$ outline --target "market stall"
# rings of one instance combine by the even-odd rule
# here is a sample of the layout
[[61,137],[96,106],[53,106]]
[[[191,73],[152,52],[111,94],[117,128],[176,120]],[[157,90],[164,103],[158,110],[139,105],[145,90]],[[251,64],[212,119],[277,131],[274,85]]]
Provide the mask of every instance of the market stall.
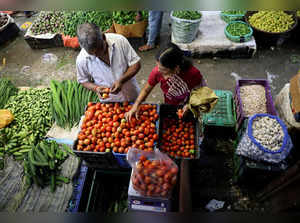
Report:
[[[131,108],[130,103],[99,103],[96,96],[73,81],[52,81],[50,88],[20,90],[14,87],[9,80],[1,79],[2,86],[9,86],[9,88],[0,88],[4,96],[0,107],[11,112],[1,130],[1,148],[2,174],[1,187],[4,192],[1,207],[10,211],[26,210],[35,211],[98,211],[109,214],[131,211],[145,211],[164,212],[175,211],[184,212],[192,209],[194,201],[191,193],[195,193],[195,179],[206,159],[208,147],[205,142],[213,131],[218,138],[221,133],[215,130],[222,128],[223,132],[230,131],[238,133],[239,138],[233,137],[236,142],[230,145],[236,145],[234,169],[233,174],[237,183],[249,181],[248,169],[256,170],[256,178],[263,174],[269,176],[267,182],[284,171],[294,162],[293,147],[284,123],[277,116],[266,80],[241,80],[237,82],[235,97],[231,92],[215,90],[218,101],[209,109],[200,108],[208,113],[199,117],[200,123],[191,112],[187,117],[182,118],[177,107],[161,104],[142,104],[140,111],[140,118],[127,123],[123,114]],[[60,128],[67,133],[76,130],[70,137],[66,134],[66,138],[59,137],[45,140],[50,128]],[[282,129],[273,144],[263,141],[265,137],[269,137],[275,125],[277,129]],[[115,197],[107,197],[106,191],[114,191]],[[113,189],[110,182],[123,182]],[[265,125],[264,132],[256,132],[262,129],[259,125]],[[261,124],[260,119],[264,120]]]

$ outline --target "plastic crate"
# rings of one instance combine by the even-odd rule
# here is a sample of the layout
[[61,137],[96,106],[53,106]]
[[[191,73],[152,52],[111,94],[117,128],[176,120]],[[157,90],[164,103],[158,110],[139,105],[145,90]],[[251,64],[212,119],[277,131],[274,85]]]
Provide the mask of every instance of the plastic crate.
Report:
[[[127,154],[115,153],[114,151],[113,154],[115,157],[121,168],[131,168],[131,167],[127,161]],[[148,104],[155,105],[157,106],[156,111],[157,109],[157,114],[159,114],[160,107],[159,104],[148,103],[144,103],[142,104]],[[157,132],[158,134],[159,128],[159,120],[156,121],[156,126]],[[156,146],[156,144],[153,145]]]
[[[177,106],[165,104],[161,104],[160,106],[159,119],[160,119],[159,124],[159,132],[158,149],[159,149],[162,142],[161,140],[162,138],[163,128],[162,130],[162,125],[164,121],[164,118],[173,118],[178,119],[178,117],[176,113],[180,106]],[[194,123],[195,135],[195,158],[193,159],[199,159],[200,157],[200,146],[202,141],[201,132],[202,131],[198,120],[194,118],[192,113],[188,113],[186,117],[182,120],[191,121]],[[189,159],[191,158],[175,157],[175,159]]]
[[83,161],[79,169],[79,173],[78,174],[73,181],[73,191],[72,196],[69,203],[67,210],[67,212],[78,212],[80,211],[79,208],[81,204],[82,200],[82,196],[84,188],[84,187],[87,183],[86,181],[88,169],[88,168]]
[[[97,170],[95,170],[92,177],[92,181],[90,185],[90,191],[88,195],[88,201],[84,212],[95,212],[107,215],[109,210],[110,203],[120,199],[123,192],[125,196],[127,196],[128,184],[130,173],[125,175],[119,175],[107,174]],[[124,207],[128,208],[126,201]]]
[[219,99],[216,105],[212,111],[203,115],[203,122],[204,126],[206,125],[211,126],[232,127],[234,127],[236,123],[235,110],[233,100],[233,95],[231,91],[218,90],[214,90],[214,91],[219,98]]
[[77,150],[78,138],[73,145],[73,150],[76,155],[80,158],[86,162],[87,166],[91,168],[110,169],[117,169],[120,167],[119,166],[115,158],[111,152],[103,152],[83,151],[79,151]]
[[11,24],[8,24],[6,28],[0,32],[0,45],[5,43],[10,40],[11,40],[19,35],[19,31],[20,31],[19,27],[14,23],[9,23]]
[[171,211],[172,203],[171,199],[163,198],[155,198],[145,197],[141,195],[133,188],[131,180],[129,181],[128,196],[128,210],[131,211],[142,211],[166,213]]
[[277,114],[273,101],[271,93],[271,89],[269,84],[267,80],[263,79],[241,79],[236,82],[235,94],[234,99],[235,103],[237,120],[236,129],[238,130],[240,127],[244,119],[247,118],[244,113],[241,99],[240,94],[240,87],[248,85],[260,85],[264,86],[266,95],[266,99],[267,113],[272,115],[277,116]]

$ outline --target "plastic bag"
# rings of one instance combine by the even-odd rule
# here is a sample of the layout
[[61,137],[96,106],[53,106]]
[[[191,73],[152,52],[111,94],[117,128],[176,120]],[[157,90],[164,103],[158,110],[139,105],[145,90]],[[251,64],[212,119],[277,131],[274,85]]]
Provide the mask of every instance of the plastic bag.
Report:
[[176,43],[191,43],[196,37],[199,27],[201,19],[193,20],[191,20],[181,19],[173,16],[173,12],[171,12],[172,28],[172,35]]
[[5,127],[11,123],[14,119],[14,117],[12,113],[8,110],[6,110],[2,109],[1,111],[0,109],[0,129],[1,129]]
[[63,43],[65,47],[70,47],[76,49],[80,47],[78,39],[78,37],[73,37],[62,35],[62,37]]
[[162,153],[158,150],[151,152],[144,151],[132,148],[127,152],[127,158],[128,162],[132,168],[131,182],[134,189],[138,192],[143,196],[148,197],[157,197],[166,198],[170,197],[173,188],[177,181],[178,167],[175,162],[170,159],[166,154]]
[[[284,124],[278,117],[267,114],[257,114],[255,115],[250,117],[246,131],[241,140],[236,151],[237,154],[240,155],[247,157],[253,160],[269,162],[270,163],[279,163],[286,159],[290,152],[293,146],[291,139]],[[268,148],[266,148],[256,141],[252,134],[252,126],[253,120],[257,118],[257,117],[261,117],[264,116],[268,116],[268,117],[276,119],[282,127],[284,134],[282,145],[280,149],[275,151],[272,151]]]

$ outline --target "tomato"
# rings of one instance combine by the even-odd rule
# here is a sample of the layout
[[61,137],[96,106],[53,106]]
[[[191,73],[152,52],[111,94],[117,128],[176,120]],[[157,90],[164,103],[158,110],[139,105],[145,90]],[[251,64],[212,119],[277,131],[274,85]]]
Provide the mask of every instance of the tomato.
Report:
[[82,142],[86,145],[89,145],[90,143],[90,139],[86,139]]
[[138,135],[139,139],[143,139],[145,136],[145,135],[141,133]]
[[119,147],[118,152],[120,153],[124,153],[124,147]]

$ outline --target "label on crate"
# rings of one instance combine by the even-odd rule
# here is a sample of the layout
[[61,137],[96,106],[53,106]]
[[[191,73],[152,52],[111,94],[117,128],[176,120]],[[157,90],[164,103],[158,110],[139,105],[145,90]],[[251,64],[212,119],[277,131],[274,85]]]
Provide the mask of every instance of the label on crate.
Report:
[[164,207],[158,207],[145,205],[133,204],[131,206],[132,211],[133,210],[139,210],[146,211],[161,212],[166,212],[166,208]]

